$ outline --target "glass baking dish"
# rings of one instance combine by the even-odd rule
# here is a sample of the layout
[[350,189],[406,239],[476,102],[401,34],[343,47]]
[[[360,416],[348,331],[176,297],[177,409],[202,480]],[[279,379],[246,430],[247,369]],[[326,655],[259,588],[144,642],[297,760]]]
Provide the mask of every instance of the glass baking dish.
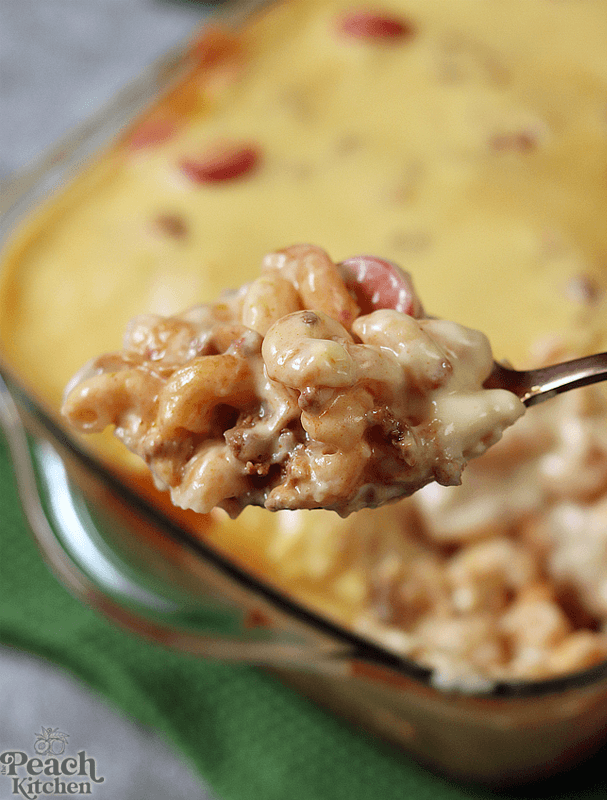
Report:
[[[600,747],[607,737],[607,663],[561,678],[534,682],[498,683],[477,692],[443,691],[432,684],[430,671],[395,654],[289,597],[193,535],[186,525],[106,466],[63,426],[56,412],[41,401],[0,351],[0,369],[8,388],[1,387],[2,417],[29,523],[48,564],[75,595],[127,629],[159,644],[205,657],[263,666],[316,701],[410,753],[431,768],[454,777],[504,787],[562,771]],[[151,102],[189,72],[191,51],[188,43],[163,58],[103,109],[3,190],[1,235],[4,242],[22,220],[54,190],[70,179],[88,159],[115,138]],[[227,24],[238,25],[251,11],[240,4],[234,14],[222,13]],[[19,421],[24,421],[30,440],[24,436]]]

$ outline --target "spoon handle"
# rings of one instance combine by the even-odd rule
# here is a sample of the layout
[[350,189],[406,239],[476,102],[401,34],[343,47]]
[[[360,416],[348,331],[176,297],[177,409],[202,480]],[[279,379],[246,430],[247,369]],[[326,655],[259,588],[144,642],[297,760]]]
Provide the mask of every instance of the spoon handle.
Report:
[[501,388],[512,392],[518,396],[527,407],[551,398],[562,392],[594,383],[607,379],[607,353],[601,353],[533,370],[521,371],[510,369],[496,362],[491,374],[484,384],[486,388]]

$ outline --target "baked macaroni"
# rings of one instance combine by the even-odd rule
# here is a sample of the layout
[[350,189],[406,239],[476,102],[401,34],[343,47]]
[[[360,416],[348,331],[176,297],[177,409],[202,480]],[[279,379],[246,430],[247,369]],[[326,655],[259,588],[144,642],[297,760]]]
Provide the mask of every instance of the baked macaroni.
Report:
[[[484,453],[524,411],[521,401],[509,391],[482,388],[492,368],[492,353],[485,335],[457,324],[425,316],[408,278],[388,262],[361,256],[336,265],[322,249],[309,245],[298,245],[265,256],[259,279],[223,296],[217,303],[198,306],[171,318],[152,315],[135,318],[128,327],[121,352],[95,358],[71,383],[63,408],[64,417],[81,432],[99,432],[113,424],[118,437],[148,464],[159,488],[170,490],[173,504],[205,514],[219,506],[235,517],[247,505],[260,505],[269,510],[326,508],[344,515],[412,494],[433,480],[444,485],[458,485],[466,462]],[[383,301],[394,303],[394,308],[381,308]]]

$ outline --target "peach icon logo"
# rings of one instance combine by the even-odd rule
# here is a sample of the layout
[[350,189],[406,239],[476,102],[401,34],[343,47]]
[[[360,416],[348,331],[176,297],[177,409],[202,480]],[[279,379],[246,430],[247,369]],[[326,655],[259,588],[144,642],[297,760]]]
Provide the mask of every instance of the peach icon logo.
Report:
[[41,727],[41,732],[35,735],[37,736],[34,748],[37,754],[43,755],[47,754],[58,755],[62,754],[65,750],[67,744],[68,734],[62,732],[57,728],[50,728]]

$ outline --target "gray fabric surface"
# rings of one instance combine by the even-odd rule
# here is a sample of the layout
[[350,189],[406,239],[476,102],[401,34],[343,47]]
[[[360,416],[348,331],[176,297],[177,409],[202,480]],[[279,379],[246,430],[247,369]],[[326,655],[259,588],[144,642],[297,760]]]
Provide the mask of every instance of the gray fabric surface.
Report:
[[[43,727],[67,734],[70,755],[84,749],[87,756],[94,759],[98,778],[104,777],[103,782],[91,783],[91,797],[96,800],[210,800],[211,796],[186,763],[174,755],[155,733],[120,716],[77,680],[38,658],[6,648],[0,648],[0,753],[16,750],[35,758],[34,744]],[[0,774],[0,800],[16,797],[11,776]]]
[[34,159],[41,150],[52,144],[72,127],[112,97],[119,88],[172,46],[184,39],[209,10],[204,4],[166,0],[0,0],[0,181]]

